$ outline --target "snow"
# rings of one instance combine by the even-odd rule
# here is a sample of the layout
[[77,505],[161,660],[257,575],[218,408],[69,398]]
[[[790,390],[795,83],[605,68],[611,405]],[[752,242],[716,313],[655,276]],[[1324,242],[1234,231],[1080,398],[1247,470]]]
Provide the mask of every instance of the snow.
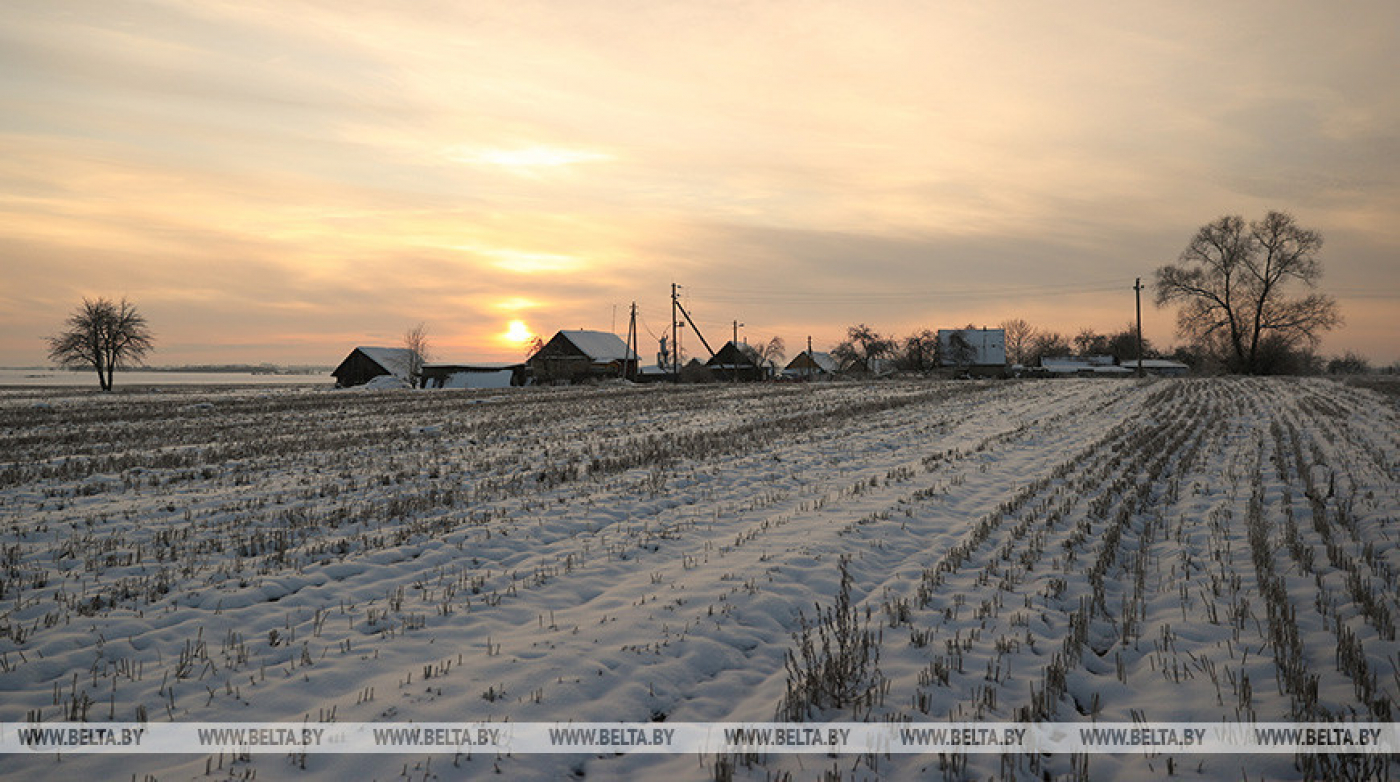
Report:
[[451,373],[442,387],[448,389],[499,389],[511,387],[513,371],[509,369],[487,372],[474,371]]
[[406,348],[398,348],[362,346],[355,348],[371,359],[393,375],[406,380],[409,376],[412,356],[412,351]]
[[[1056,721],[1389,719],[1400,692],[1395,617],[1400,605],[1400,412],[1375,393],[1322,380],[1210,379],[1103,382],[1072,379],[1053,382],[907,382],[522,389],[473,395],[469,405],[440,394],[348,394],[298,389],[95,395],[73,390],[0,389],[0,722],[19,722],[33,710],[52,723],[88,696],[90,721],[225,721],[458,722],[465,721],[772,721],[789,683],[785,659],[805,618],[835,603],[845,559],[852,603],[877,634],[879,687],[870,706],[815,709],[811,720],[1016,721],[1025,710]],[[711,779],[718,757],[564,754],[460,757],[415,755],[309,755],[304,771],[276,755],[213,759],[223,776],[380,779],[475,776]],[[937,756],[827,757],[772,755],[737,761],[735,779],[807,778],[838,763],[841,778],[941,777]],[[203,778],[205,755],[64,756],[56,769],[66,778]],[[1177,755],[1174,768],[1209,778],[1297,778],[1293,756]],[[1078,767],[1070,756],[962,756],[959,778],[1071,776]],[[1091,779],[1167,777],[1166,756],[1092,756]],[[53,755],[4,757],[4,777],[54,774]]]
[[636,357],[627,347],[626,343],[613,333],[585,330],[563,330],[559,332],[595,362],[635,359]]
[[405,389],[410,387],[408,381],[396,374],[389,374],[385,375],[380,375],[373,378],[356,388],[367,390]]

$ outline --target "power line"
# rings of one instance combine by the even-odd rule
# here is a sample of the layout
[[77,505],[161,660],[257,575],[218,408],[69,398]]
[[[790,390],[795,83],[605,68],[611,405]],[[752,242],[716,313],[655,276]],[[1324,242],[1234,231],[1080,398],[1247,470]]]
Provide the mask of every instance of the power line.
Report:
[[1112,292],[1130,288],[1133,283],[1132,277],[1119,280],[1097,279],[1090,283],[1064,283],[1012,286],[948,288],[935,290],[908,290],[883,292],[835,291],[828,293],[815,291],[736,289],[691,286],[689,290],[697,298],[719,302],[786,302],[790,303],[843,301],[854,302],[873,302],[962,298],[980,298],[1037,295],[1068,295]]
[[1343,299],[1367,299],[1390,300],[1400,299],[1400,292],[1392,291],[1379,291],[1372,289],[1336,289],[1332,290],[1322,289],[1323,293],[1331,294]]

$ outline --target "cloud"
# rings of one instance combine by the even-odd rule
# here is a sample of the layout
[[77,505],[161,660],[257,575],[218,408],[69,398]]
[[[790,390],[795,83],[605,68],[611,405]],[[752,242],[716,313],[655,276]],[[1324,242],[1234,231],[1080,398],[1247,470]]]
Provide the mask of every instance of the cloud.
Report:
[[[1123,283],[1175,258],[1195,228],[1223,214],[1288,209],[1328,238],[1329,272],[1353,286],[1390,283],[1400,232],[1400,72],[1394,56],[1400,6],[1380,1],[1349,4],[1345,13],[1301,1],[1255,7],[1156,3],[948,6],[888,0],[864,4],[565,3],[548,0],[421,7],[377,2],[16,3],[0,33],[0,233],[7,248],[5,300],[26,301],[6,327],[41,334],[57,307],[86,292],[128,291],[171,324],[194,362],[200,346],[262,345],[253,360],[317,361],[355,334],[390,340],[421,319],[463,356],[494,350],[508,303],[529,301],[531,329],[609,325],[613,308],[635,300],[664,323],[670,283],[684,283],[708,319],[837,336],[848,323],[884,320],[890,329],[1025,314],[1044,323],[1119,327]],[[39,349],[0,341],[0,363],[32,363]],[[1364,344],[1385,349],[1374,328]]]

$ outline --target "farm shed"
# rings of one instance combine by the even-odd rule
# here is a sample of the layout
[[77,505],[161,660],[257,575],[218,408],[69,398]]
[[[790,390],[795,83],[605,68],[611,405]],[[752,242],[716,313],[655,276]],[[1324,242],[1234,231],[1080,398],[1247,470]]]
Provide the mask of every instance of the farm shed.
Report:
[[429,388],[467,389],[472,388],[502,388],[514,386],[524,386],[527,382],[527,366],[523,363],[488,363],[470,364],[425,364],[422,368],[422,387]]
[[727,343],[707,361],[706,365],[718,380],[751,381],[765,380],[769,375],[768,366],[754,348],[745,343],[737,343],[731,340]]
[[1067,356],[1063,357],[1042,357],[1040,366],[1052,376],[1059,377],[1126,377],[1134,374],[1134,369],[1124,366],[1119,366],[1116,359],[1111,356]]
[[807,350],[799,354],[788,363],[782,373],[784,378],[793,379],[830,379],[838,372],[839,364],[830,353]]
[[1004,329],[939,329],[938,334],[938,354],[940,366],[966,369],[975,374],[1000,374],[1006,367],[1005,334]]
[[354,348],[351,352],[331,373],[335,378],[337,387],[350,387],[363,385],[375,378],[386,375],[396,377],[405,383],[409,382],[411,351],[405,348],[394,348],[361,346]]
[[637,372],[638,358],[617,335],[606,332],[583,330],[560,330],[526,362],[536,381],[542,383],[570,383],[596,379],[633,377]]
[[[1181,377],[1189,374],[1190,368],[1187,364],[1165,359],[1150,359],[1144,358],[1141,363],[1145,373],[1165,377]],[[1128,361],[1125,365],[1135,370],[1138,362],[1134,359]]]

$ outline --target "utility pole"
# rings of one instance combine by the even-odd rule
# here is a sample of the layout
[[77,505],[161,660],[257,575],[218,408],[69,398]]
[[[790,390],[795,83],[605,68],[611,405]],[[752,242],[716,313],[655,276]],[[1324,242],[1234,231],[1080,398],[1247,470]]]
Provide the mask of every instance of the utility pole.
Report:
[[739,323],[736,318],[733,322],[733,338],[732,342],[734,358],[733,378],[734,382],[738,382],[739,376],[739,370],[738,365],[739,357],[744,354],[739,350],[738,333],[738,328],[745,324]]
[[1137,326],[1137,375],[1139,378],[1144,377],[1143,358],[1142,321],[1141,312],[1141,298],[1140,294],[1142,289],[1141,278],[1136,278],[1134,287],[1136,302]]
[[679,305],[678,300],[678,285],[673,282],[671,286],[672,313],[671,317],[672,327],[672,372],[675,380],[679,381],[679,374],[680,368],[679,363],[678,320],[677,309]]
[[634,300],[631,305],[627,344],[627,350],[630,355],[624,357],[625,376],[630,380],[634,380],[639,369],[638,337],[636,319],[637,321],[637,306]]

